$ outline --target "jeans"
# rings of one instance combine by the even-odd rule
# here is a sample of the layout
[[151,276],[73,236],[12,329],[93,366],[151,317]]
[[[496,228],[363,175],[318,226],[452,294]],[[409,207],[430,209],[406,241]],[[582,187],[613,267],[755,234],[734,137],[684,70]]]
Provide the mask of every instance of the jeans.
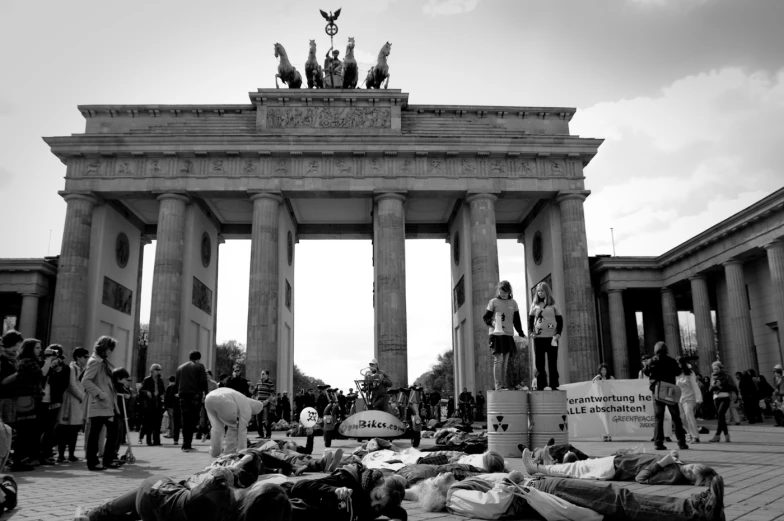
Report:
[[730,399],[728,398],[715,398],[714,401],[717,410],[718,424],[716,434],[716,436],[722,434],[729,435],[728,431],[726,419],[726,413],[729,407]]
[[68,448],[69,456],[74,457],[79,432],[81,429],[81,425],[69,425],[59,424],[57,427],[58,447],[59,457],[64,458],[66,446]]
[[665,408],[669,409],[672,420],[675,427],[676,435],[679,444],[685,444],[685,433],[680,415],[679,404],[667,404],[654,399],[653,403],[655,415],[655,431],[654,441],[655,445],[663,445],[665,438],[663,426],[665,412]]
[[257,427],[257,431],[260,437],[264,438],[269,437],[271,438],[272,434],[271,427],[272,423],[272,419],[270,411],[270,405],[268,404],[263,407],[261,412],[256,415]]
[[98,447],[100,434],[103,427],[106,426],[106,436],[102,460],[105,467],[112,463],[115,456],[113,448],[116,440],[117,432],[117,423],[114,416],[102,416],[89,418],[90,426],[90,430],[87,442],[86,451],[86,457],[88,468],[97,466],[98,462]]
[[695,414],[695,410],[697,406],[696,401],[689,400],[680,402],[680,408],[682,415],[682,419],[685,425],[687,431],[694,439],[699,439],[699,428],[696,422]]
[[39,431],[41,434],[41,439],[39,449],[40,455],[40,459],[46,459],[52,457],[53,453],[53,448],[56,444],[55,431],[57,424],[57,418],[59,411],[59,407],[52,409],[49,403],[40,403],[38,411],[37,420],[39,424]]
[[163,410],[158,404],[154,403],[148,402],[145,408],[144,429],[147,445],[159,445]]
[[180,393],[180,407],[182,419],[183,441],[182,448],[187,449],[192,447],[192,441],[194,433],[198,425],[200,411],[202,403],[201,398],[201,394]]
[[[542,390],[548,386],[548,370],[549,372],[549,387],[554,390],[558,388],[559,384],[559,376],[557,368],[558,346],[552,346],[552,337],[533,337],[534,346],[537,386],[538,390]],[[545,363],[545,355],[547,358],[547,363]]]
[[169,420],[169,435],[174,439],[174,443],[177,444],[180,436],[180,413],[179,408],[168,408],[167,413]]
[[493,372],[495,391],[507,386],[506,385],[506,375],[509,356],[509,352],[505,353],[501,353],[493,354]]
[[576,505],[593,510],[602,515],[606,521],[629,519],[637,521],[697,521],[700,517],[692,498],[680,498],[672,496],[655,496],[635,493],[611,483],[588,481],[564,478],[547,477],[533,482],[531,486],[541,491],[552,494]]

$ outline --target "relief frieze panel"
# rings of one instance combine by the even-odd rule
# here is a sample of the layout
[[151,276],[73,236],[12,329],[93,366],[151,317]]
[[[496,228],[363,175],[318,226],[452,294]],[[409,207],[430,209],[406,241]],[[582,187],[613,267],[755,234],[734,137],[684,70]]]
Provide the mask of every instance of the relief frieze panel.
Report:
[[373,128],[382,129],[391,128],[391,109],[385,108],[357,107],[338,108],[322,107],[290,107],[282,108],[272,107],[267,109],[267,128]]
[[80,158],[69,164],[67,175],[75,178],[105,177],[139,177],[143,178],[184,177],[301,177],[309,178],[388,177],[511,178],[535,178],[539,177],[570,178],[582,175],[579,162],[573,158],[530,157],[500,157],[481,154],[476,156],[436,155],[421,152],[411,156],[398,157],[395,153],[388,153],[382,156],[359,154],[352,156],[333,156],[331,152],[316,156],[296,152],[283,157],[266,154],[258,157],[220,157],[198,153],[196,157],[122,157]]

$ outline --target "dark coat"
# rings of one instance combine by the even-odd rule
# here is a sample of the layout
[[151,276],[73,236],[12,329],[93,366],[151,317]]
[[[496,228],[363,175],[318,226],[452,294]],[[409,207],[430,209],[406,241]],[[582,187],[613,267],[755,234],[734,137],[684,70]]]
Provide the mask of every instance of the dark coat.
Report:
[[651,358],[650,363],[643,368],[643,373],[649,376],[651,391],[654,391],[658,382],[665,382],[675,385],[677,376],[681,373],[681,368],[676,360],[666,354],[661,353]]
[[[147,376],[142,380],[141,391],[143,392],[145,405],[149,407],[163,407],[166,391],[163,380],[162,378],[155,378],[151,376]],[[155,390],[157,386],[157,400],[155,396]]]
[[49,384],[50,388],[50,404],[59,404],[63,402],[64,393],[68,387],[70,379],[70,368],[66,365],[62,365],[61,371],[55,372],[51,369],[45,377],[45,382]]
[[[300,481],[294,484],[288,491],[294,509],[303,514],[302,519],[336,520],[343,520],[348,519],[348,510],[345,502],[339,501],[335,493],[338,488],[345,487],[352,490],[351,498],[354,516],[359,521],[369,521],[377,518],[370,505],[370,493],[376,484],[383,476],[379,470],[364,469],[361,464],[345,466],[331,475],[324,478]],[[381,515],[396,519],[407,520],[407,512],[399,505],[398,507],[389,509]],[[301,518],[297,514],[294,518]]]

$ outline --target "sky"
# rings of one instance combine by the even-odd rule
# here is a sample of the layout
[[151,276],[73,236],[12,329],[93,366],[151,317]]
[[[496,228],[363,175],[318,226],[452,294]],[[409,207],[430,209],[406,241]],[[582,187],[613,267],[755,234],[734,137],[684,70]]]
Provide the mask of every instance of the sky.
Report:
[[[65,168],[40,138],[83,132],[84,121],[77,104],[177,104],[248,103],[248,92],[273,86],[277,63],[271,46],[282,42],[297,67],[303,70],[310,39],[316,39],[322,56],[330,44],[318,9],[341,10],[336,46],[343,53],[348,36],[354,37],[359,65],[371,63],[385,41],[392,42],[389,86],[409,93],[411,104],[450,104],[577,107],[570,133],[606,140],[585,170],[587,188],[593,192],[584,205],[590,255],[613,253],[610,231],[613,227],[616,255],[659,255],[784,186],[779,150],[784,140],[784,2],[773,0],[573,0],[509,1],[469,0],[370,0],[337,2],[168,0],[36,2],[6,0],[0,3],[0,147],[0,222],[6,222],[0,257],[39,257],[59,254],[66,204],[56,193],[64,187]],[[346,389],[373,353],[372,266],[370,241],[302,241],[296,246],[295,319],[295,363],[307,373]],[[437,240],[411,240],[406,243],[409,375],[411,380],[428,369],[439,353],[451,349],[449,245]],[[246,340],[250,241],[227,241],[220,249],[217,341]],[[499,241],[500,276],[524,288],[524,249],[513,241]],[[145,249],[142,319],[149,316],[154,244]]]

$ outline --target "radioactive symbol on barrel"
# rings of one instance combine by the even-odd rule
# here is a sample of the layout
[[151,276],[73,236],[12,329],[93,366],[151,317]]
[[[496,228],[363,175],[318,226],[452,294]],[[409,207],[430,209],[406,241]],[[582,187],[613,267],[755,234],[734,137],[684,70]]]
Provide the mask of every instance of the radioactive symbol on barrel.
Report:
[[568,426],[567,417],[566,415],[562,415],[562,417],[563,423],[560,423],[559,426],[560,430],[563,431],[568,431]]
[[502,416],[497,416],[495,417],[498,423],[493,423],[493,427],[496,432],[499,430],[499,426],[504,432],[508,429],[508,424],[502,424],[501,421],[502,423],[504,417]]

